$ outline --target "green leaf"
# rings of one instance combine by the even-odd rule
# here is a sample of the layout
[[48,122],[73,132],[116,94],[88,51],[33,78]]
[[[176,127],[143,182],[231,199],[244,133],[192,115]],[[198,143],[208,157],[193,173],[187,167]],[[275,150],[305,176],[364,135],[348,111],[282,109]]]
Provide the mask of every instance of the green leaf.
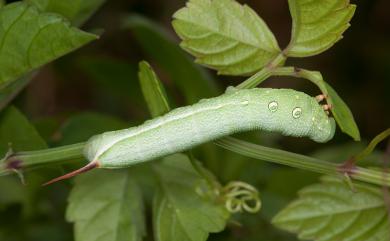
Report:
[[5,5],[5,1],[4,0],[0,0],[0,8]]
[[349,3],[349,0],[314,0],[310,1],[304,0],[289,0],[289,6],[292,17],[292,35],[290,43],[284,52],[285,52],[287,56],[296,57],[305,57],[318,54],[328,49],[341,39],[344,32],[350,25],[349,23],[355,11],[356,6]]
[[24,0],[31,3],[37,6],[41,11],[48,12],[52,12],[57,13],[65,17],[71,21],[73,25],[78,26],[82,25],[93,13],[97,11],[97,10],[106,0],[69,0],[65,1],[51,0]]
[[219,232],[223,230],[229,216],[223,204],[218,202],[214,192],[203,178],[193,169],[187,156],[179,154],[166,157],[160,165],[155,165],[154,168],[160,184],[154,200],[153,213],[153,224],[155,237],[156,241],[206,241],[210,232]]
[[76,49],[97,38],[97,36],[82,31],[76,28],[71,27],[68,22],[58,15],[39,12],[34,6],[21,2],[16,3],[9,4],[0,9],[0,17],[2,24],[0,28],[0,62],[1,69],[0,74],[0,91],[5,86],[25,74],[51,61]]
[[273,222],[279,228],[292,232],[297,233],[299,238],[303,240],[334,241],[339,240],[370,241],[386,241],[390,239],[390,233],[388,213],[384,199],[382,190],[368,185],[358,184],[354,184],[355,191],[352,191],[349,186],[337,178],[325,177],[322,182],[305,188],[299,192],[299,198],[294,201],[274,217]]
[[131,30],[141,46],[158,64],[162,69],[168,73],[172,80],[178,87],[183,94],[189,104],[197,103],[200,99],[214,96],[219,93],[216,83],[210,76],[210,75],[199,66],[193,63],[189,58],[177,45],[173,38],[169,35],[159,26],[149,20],[137,15],[131,15],[124,20],[124,27]]
[[196,62],[217,70],[219,74],[230,75],[250,75],[260,70],[280,53],[280,49],[274,36],[265,23],[251,8],[246,5],[242,5],[233,0],[190,0],[185,7],[181,9],[174,14],[173,26],[178,35],[183,39],[181,46],[196,57]]
[[121,120],[110,116],[97,113],[86,112],[71,117],[64,123],[60,130],[61,138],[59,145],[67,145],[76,143],[86,141],[93,135],[103,133],[103,132],[117,130],[127,128],[128,124]]
[[347,105],[330,85],[325,82],[324,83],[326,88],[326,92],[323,93],[325,93],[329,96],[328,101],[332,106],[331,110],[334,117],[339,126],[342,131],[350,136],[356,141],[360,141],[360,133],[357,125],[354,119],[353,115],[351,111]]
[[11,106],[2,112],[0,116],[0,157],[3,157],[9,149],[9,144],[11,144],[13,151],[28,151],[47,148],[45,141],[40,137],[38,133],[34,127],[19,110]]
[[[87,19],[105,0],[94,0],[82,1],[78,0],[68,1],[42,0],[24,0],[30,2],[34,4],[39,8],[43,10],[57,13],[61,14],[65,16],[74,24],[79,25]],[[29,83],[33,76],[31,75],[27,75],[16,80],[11,82],[6,86],[2,89],[0,89],[0,111],[10,102],[11,102],[14,97],[18,95],[21,90]],[[0,0],[0,8],[4,2]]]
[[161,83],[161,82],[151,67],[146,61],[142,61],[139,65],[139,79],[143,94],[152,117],[156,117],[166,113],[170,111],[170,108],[165,90]]
[[109,241],[125,240],[132,241],[140,241],[145,234],[145,223],[143,209],[142,195],[137,185],[128,170],[112,171],[105,171],[100,170],[82,175],[76,179],[76,184],[70,195],[66,216],[67,220],[74,223],[75,227],[75,241],[96,241],[100,240]]

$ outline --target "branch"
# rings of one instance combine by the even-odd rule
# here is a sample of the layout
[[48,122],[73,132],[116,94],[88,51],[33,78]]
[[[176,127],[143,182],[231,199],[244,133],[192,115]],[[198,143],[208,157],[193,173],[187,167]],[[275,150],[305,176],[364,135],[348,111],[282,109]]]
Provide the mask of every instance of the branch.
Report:
[[294,153],[253,144],[233,138],[229,137],[216,141],[216,144],[223,148],[248,157],[256,159],[284,165],[300,169],[314,172],[327,175],[337,176],[342,178],[349,177],[356,180],[378,185],[389,186],[390,188],[390,175],[384,175],[383,171],[378,171],[356,166],[352,166],[346,169],[344,163],[340,164],[333,163],[302,155]]
[[44,165],[57,164],[74,159],[78,159],[83,158],[82,152],[85,145],[85,143],[79,143],[77,144],[69,145],[56,148],[47,149],[43,150],[26,152],[10,153],[5,156],[0,162],[0,176],[8,175],[13,173],[17,171],[27,170],[39,167]]
[[257,86],[265,80],[271,76],[275,69],[276,68],[284,63],[286,59],[286,57],[283,52],[282,52],[271,61],[268,65],[252,76],[237,86],[237,88],[242,89],[246,89],[253,88]]

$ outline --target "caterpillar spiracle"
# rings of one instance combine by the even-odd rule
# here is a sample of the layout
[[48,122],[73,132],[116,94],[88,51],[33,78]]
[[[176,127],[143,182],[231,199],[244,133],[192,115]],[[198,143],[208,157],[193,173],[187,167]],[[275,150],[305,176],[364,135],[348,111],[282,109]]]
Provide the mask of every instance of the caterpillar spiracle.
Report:
[[81,169],[52,180],[47,185],[60,180],[66,179],[94,168],[122,168],[175,153],[184,151],[203,143],[239,132],[254,130],[263,130],[277,132],[287,136],[308,137],[317,142],[323,143],[333,138],[335,131],[335,122],[333,118],[328,116],[325,109],[316,98],[301,92],[289,89],[281,89],[259,88],[240,90],[230,86],[225,93],[215,98],[204,99],[193,105],[175,109],[165,115],[147,121],[143,124],[138,126],[116,131],[108,132],[92,137],[87,143],[84,150],[84,155],[90,163]]

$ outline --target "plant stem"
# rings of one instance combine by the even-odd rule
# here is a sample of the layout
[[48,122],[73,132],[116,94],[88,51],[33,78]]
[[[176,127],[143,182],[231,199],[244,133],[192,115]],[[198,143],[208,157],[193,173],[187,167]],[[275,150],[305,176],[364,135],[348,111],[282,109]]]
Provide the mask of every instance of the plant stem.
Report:
[[365,149],[360,153],[353,157],[353,161],[356,162],[361,160],[370,155],[377,145],[385,139],[390,136],[390,127],[375,137],[369,144],[366,149]]
[[390,175],[386,172],[369,169],[364,168],[360,167],[355,167],[355,170],[350,175],[351,178],[361,181],[369,183],[383,186],[388,187],[390,187]]
[[268,65],[252,76],[237,86],[237,88],[242,89],[246,89],[253,88],[255,87],[268,78],[272,75],[274,69],[276,68],[285,62],[286,58],[286,56],[282,53],[281,53],[273,59]]
[[237,88],[244,89],[253,88],[260,84],[265,80],[271,76],[289,76],[303,78],[308,80],[317,85],[324,94],[328,94],[328,90],[326,86],[322,76],[320,72],[307,70],[293,67],[279,67],[287,58],[282,54],[280,54],[264,68],[237,86]]
[[338,173],[336,164],[320,160],[310,157],[294,153],[281,150],[258,145],[240,140],[231,137],[227,137],[214,142],[219,146],[223,148],[248,157],[278,164],[286,165],[292,167],[300,169],[324,174],[331,175]]
[[227,137],[215,142],[219,146],[226,149],[248,157],[278,164],[281,164],[300,169],[319,173],[327,175],[337,176],[343,178],[347,175],[353,179],[377,185],[390,186],[390,176],[383,172],[354,166],[352,170],[343,170],[343,164],[337,164],[302,155],[281,150],[266,147],[250,143],[229,137]]
[[52,164],[56,164],[72,159],[78,159],[83,157],[82,153],[85,143],[79,143],[77,144],[69,145],[60,147],[42,150],[26,152],[19,152],[11,155],[1,160],[0,161],[0,176],[11,174],[15,168],[14,169],[10,168],[13,162],[19,165],[17,169],[28,169],[36,167],[42,165]]
[[[245,156],[274,163],[280,164],[304,170],[330,175],[342,177],[347,174],[353,179],[373,184],[379,185],[390,186],[390,175],[387,175],[380,171],[373,170],[360,167],[355,167],[351,170],[343,172],[342,165],[324,161],[310,157],[290,152],[257,145],[228,137],[214,142],[218,145],[224,148]],[[0,161],[0,176],[12,174],[15,172],[7,167],[9,163],[15,161],[20,161],[21,165],[20,167],[24,169],[28,169],[50,164],[58,164],[73,159],[79,159],[83,157],[82,153],[85,143],[70,145],[45,150],[25,152],[16,153]]]
[[271,75],[278,76],[288,76],[302,78],[306,79],[317,85],[324,94],[328,94],[328,91],[324,81],[321,73],[317,71],[312,71],[304,69],[293,67],[276,67],[278,68],[274,68],[271,74]]
[[271,69],[267,68],[264,68],[249,78],[245,81],[238,85],[237,88],[242,89],[249,89],[255,87],[263,81],[271,76]]

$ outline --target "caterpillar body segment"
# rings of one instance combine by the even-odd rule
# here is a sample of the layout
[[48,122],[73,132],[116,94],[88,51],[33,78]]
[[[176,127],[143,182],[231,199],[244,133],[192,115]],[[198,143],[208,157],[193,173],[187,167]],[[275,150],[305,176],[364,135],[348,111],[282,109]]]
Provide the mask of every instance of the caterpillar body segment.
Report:
[[318,98],[312,97],[302,92],[289,89],[281,89],[259,88],[240,90],[230,86],[225,94],[214,98],[206,99],[200,101],[194,105],[178,108],[162,116],[150,120],[139,126],[117,131],[108,132],[92,137],[87,143],[84,150],[84,154],[89,161],[96,163],[96,167],[103,168],[122,168],[175,153],[184,151],[206,142],[239,132],[258,130],[277,132],[287,136],[306,137],[320,143],[329,141],[334,136],[336,123],[333,118],[328,116],[322,105],[318,102]]

